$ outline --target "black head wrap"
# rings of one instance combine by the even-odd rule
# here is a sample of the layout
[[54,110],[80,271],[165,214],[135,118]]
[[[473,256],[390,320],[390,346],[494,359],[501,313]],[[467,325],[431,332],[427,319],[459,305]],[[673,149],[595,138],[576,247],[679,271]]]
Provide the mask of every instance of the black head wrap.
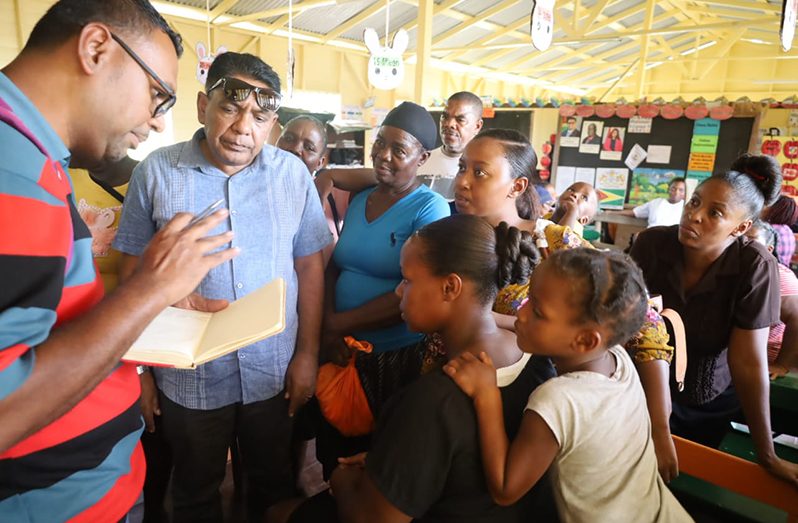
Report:
[[427,151],[434,149],[436,144],[437,136],[437,129],[434,120],[427,110],[419,105],[411,102],[403,102],[388,113],[382,123],[383,126],[392,126],[403,130],[415,137]]

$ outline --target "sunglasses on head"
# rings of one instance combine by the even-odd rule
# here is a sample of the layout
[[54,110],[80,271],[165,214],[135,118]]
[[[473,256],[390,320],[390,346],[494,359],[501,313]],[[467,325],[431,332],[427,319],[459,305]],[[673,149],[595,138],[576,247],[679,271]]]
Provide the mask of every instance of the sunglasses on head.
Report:
[[209,94],[218,87],[222,87],[225,97],[234,102],[244,102],[254,91],[257,104],[262,109],[266,111],[277,111],[281,103],[281,94],[267,87],[255,87],[241,80],[234,78],[222,77],[210,87],[207,92]]

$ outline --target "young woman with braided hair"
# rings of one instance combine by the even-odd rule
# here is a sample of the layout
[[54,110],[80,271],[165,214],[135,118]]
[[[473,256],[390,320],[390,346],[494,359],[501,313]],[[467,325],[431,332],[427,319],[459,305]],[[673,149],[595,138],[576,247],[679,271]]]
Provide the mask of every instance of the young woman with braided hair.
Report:
[[[583,245],[582,240],[571,228],[561,226],[539,217],[540,209],[539,199],[531,180],[537,164],[537,157],[528,139],[517,131],[505,129],[491,129],[480,133],[469,143],[460,160],[460,169],[455,180],[455,204],[457,213],[480,216],[496,228],[503,222],[533,237],[537,246],[545,253],[556,244],[557,248],[575,248]],[[501,327],[512,330],[515,313],[527,294],[528,281],[501,287],[494,307],[497,322]]]
[[[776,456],[771,438],[767,357],[768,328],[780,320],[777,262],[763,246],[744,235],[766,204],[772,203],[778,196],[782,179],[778,169],[757,170],[746,168],[745,172],[731,171],[711,176],[699,184],[684,209],[680,224],[669,227],[657,227],[641,232],[630,253],[643,271],[649,291],[662,296],[664,306],[676,310],[684,321],[687,340],[688,363],[683,392],[669,379],[668,365],[657,359],[638,365],[647,392],[659,458],[677,464],[670,438],[670,432],[710,446],[718,446],[741,407],[751,431],[759,463],[773,474],[798,486],[798,465],[785,462]],[[761,160],[747,157],[746,164]]]
[[[396,523],[439,521],[510,523],[523,520],[550,521],[554,517],[550,494],[539,490],[512,507],[501,507],[494,503],[486,489],[480,460],[475,417],[469,400],[440,369],[428,372],[394,395],[379,416],[370,453],[343,459],[331,476],[332,497],[327,491],[301,504],[288,519],[290,523],[339,521],[376,521]],[[503,430],[514,436],[520,426],[522,410],[532,390],[556,374],[548,359],[519,351],[514,334],[496,326],[490,310],[500,286],[526,280],[539,259],[531,236],[507,225],[495,228],[484,220],[475,216],[457,215],[428,224],[415,233],[403,246],[401,256],[402,281],[397,289],[403,319],[413,332],[440,333],[451,359],[465,353],[476,355],[486,351],[496,363],[495,376],[502,396],[506,422]]]

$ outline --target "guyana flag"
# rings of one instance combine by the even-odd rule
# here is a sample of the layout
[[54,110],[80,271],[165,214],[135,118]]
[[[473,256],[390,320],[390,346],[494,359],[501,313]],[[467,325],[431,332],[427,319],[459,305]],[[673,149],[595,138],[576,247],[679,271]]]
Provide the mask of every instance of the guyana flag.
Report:
[[626,189],[607,189],[603,188],[601,189],[596,189],[599,202],[599,207],[602,209],[623,209],[626,193]]

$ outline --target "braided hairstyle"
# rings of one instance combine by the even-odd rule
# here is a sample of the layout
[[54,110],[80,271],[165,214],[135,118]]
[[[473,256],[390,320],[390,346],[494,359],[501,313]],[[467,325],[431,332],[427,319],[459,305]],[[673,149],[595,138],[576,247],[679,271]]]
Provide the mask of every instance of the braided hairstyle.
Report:
[[548,258],[547,267],[571,283],[570,302],[580,314],[578,322],[592,321],[605,327],[612,333],[606,341],[607,348],[626,341],[639,330],[644,321],[648,309],[647,292],[642,272],[629,256],[616,251],[604,251],[580,248],[576,249],[555,251]]
[[540,216],[542,208],[538,194],[534,187],[539,180],[536,169],[538,160],[537,156],[527,137],[518,131],[507,129],[489,129],[479,133],[473,140],[484,139],[491,139],[496,141],[502,146],[505,158],[509,164],[511,169],[510,175],[514,179],[525,177],[529,181],[526,190],[516,198],[516,207],[519,217],[526,220],[535,220]]
[[421,257],[431,273],[437,276],[445,276],[453,273],[475,284],[478,299],[483,306],[494,302],[499,289],[511,284],[525,283],[540,260],[540,254],[535,245],[533,236],[529,233],[510,226],[503,222],[495,228],[482,218],[471,215],[458,214],[430,223],[416,232],[415,236],[422,242]]
[[733,162],[729,171],[713,175],[702,182],[699,186],[710,180],[721,180],[728,184],[734,192],[737,202],[745,206],[747,210],[748,217],[754,219],[759,217],[764,206],[772,204],[779,195],[782,183],[782,176],[780,167],[773,157],[765,155],[758,155],[744,154]]

